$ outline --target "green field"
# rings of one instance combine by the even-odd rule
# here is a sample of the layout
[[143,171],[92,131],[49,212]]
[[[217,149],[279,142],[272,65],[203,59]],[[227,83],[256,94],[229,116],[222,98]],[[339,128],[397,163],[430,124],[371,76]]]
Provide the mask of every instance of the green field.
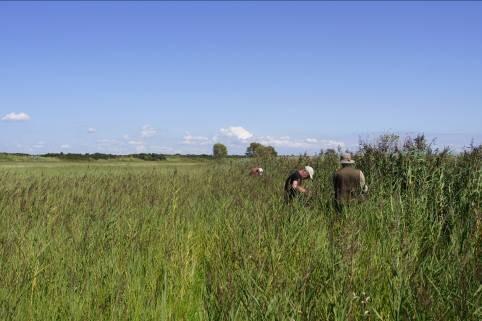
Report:
[[[342,215],[336,215],[332,206],[331,176],[338,165],[336,157],[253,159],[198,161],[178,159],[156,162],[122,161],[69,162],[53,160],[3,160],[0,165],[0,320],[392,320],[480,320],[482,316],[482,226],[481,199],[482,187],[481,154],[478,150],[458,156],[441,153],[433,155],[412,153],[395,156],[374,152],[358,157],[358,165],[365,173],[370,189],[369,200],[351,207]],[[309,163],[316,169],[315,179],[305,185],[315,193],[313,199],[301,199],[292,206],[284,205],[282,190],[284,179],[291,170]],[[267,175],[259,178],[247,177],[249,166],[261,163]]]

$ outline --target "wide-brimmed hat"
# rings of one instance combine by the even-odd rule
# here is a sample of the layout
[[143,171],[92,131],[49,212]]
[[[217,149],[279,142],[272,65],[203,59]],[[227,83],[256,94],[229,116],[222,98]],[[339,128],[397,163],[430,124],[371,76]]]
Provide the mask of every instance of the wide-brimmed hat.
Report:
[[310,179],[313,179],[314,173],[314,169],[310,166],[305,166],[305,168],[304,168],[308,173],[310,177]]
[[350,153],[346,153],[341,156],[341,158],[340,163],[343,164],[354,164],[355,162],[352,158],[351,154]]

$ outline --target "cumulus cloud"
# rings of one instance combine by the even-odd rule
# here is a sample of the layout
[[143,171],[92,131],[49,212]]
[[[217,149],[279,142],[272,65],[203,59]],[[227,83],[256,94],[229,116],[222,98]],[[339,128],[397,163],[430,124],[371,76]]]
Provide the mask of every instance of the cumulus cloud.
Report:
[[141,153],[146,151],[147,147],[144,141],[142,140],[131,140],[127,142],[129,143],[127,144],[134,146],[136,150],[136,152]]
[[165,152],[167,147],[162,146],[154,145],[149,138],[153,137],[159,132],[150,125],[146,124],[147,125],[142,126],[137,134],[131,135],[126,133],[116,138],[112,139],[97,139],[96,144],[97,149],[103,152],[120,153],[124,154],[138,152],[136,153],[150,152],[157,153],[161,152]]
[[211,141],[208,137],[202,136],[194,136],[189,133],[187,133],[183,138],[183,144],[192,145],[204,145],[209,144],[212,142]]
[[89,134],[93,134],[96,133],[96,129],[94,128],[88,128],[87,131]]
[[69,149],[72,147],[68,144],[64,144],[59,147],[62,149]]
[[103,152],[114,153],[119,154],[142,153],[146,152],[153,153],[164,153],[173,152],[172,148],[149,143],[148,141],[141,137],[133,137],[131,138],[127,135],[123,135],[118,138],[112,139],[97,139],[96,144],[97,149]]
[[345,142],[339,141],[326,139],[306,138],[292,138],[288,136],[275,137],[273,136],[256,136],[250,141],[255,141],[264,145],[274,146],[280,153],[296,153],[294,154],[305,152],[309,154],[315,154],[319,153],[321,149],[337,149],[339,145],[341,148],[345,148],[346,146]]
[[241,140],[247,140],[253,137],[253,136],[254,135],[244,128],[240,126],[231,126],[227,128],[221,128],[220,131],[221,135],[228,137],[232,137]]
[[27,114],[23,112],[18,113],[12,112],[5,115],[1,118],[3,122],[4,121],[27,121],[31,119],[31,117]]
[[255,135],[244,128],[239,126],[231,126],[229,127],[220,129],[220,140],[227,138],[231,139],[231,143],[233,143],[233,139],[241,143],[257,142],[266,145],[270,145],[276,147],[295,149],[315,150],[321,148],[335,148],[339,146],[343,147],[345,145],[343,142],[334,140],[320,139],[310,137],[302,139],[296,139],[289,136],[259,136]]
[[300,152],[317,153],[322,149],[326,149],[331,148],[335,149],[339,146],[344,149],[346,144],[342,141],[310,137],[302,138],[293,138],[289,136],[259,136],[240,126],[228,126],[230,127],[220,128],[218,133],[211,138],[204,136],[198,136],[192,135],[188,132],[183,138],[182,144],[193,146],[204,146],[218,142],[225,144],[229,148],[238,152],[245,148],[250,142],[257,142],[265,145],[269,145],[288,153],[296,153]]
[[136,152],[141,153],[145,152],[146,150],[146,146],[144,145],[136,145],[135,148],[136,148]]
[[144,125],[142,128],[141,133],[141,137],[145,138],[149,138],[155,136],[157,132],[157,130],[151,126],[149,125]]
[[111,153],[121,153],[125,152],[124,146],[123,142],[116,139],[98,139],[96,142],[96,147],[99,151]]
[[32,145],[32,148],[36,149],[40,149],[45,147],[45,142],[41,141],[37,142],[36,144]]
[[115,139],[98,139],[97,142],[96,141],[98,147],[106,147],[119,146],[123,143]]
[[323,148],[335,148],[339,146],[343,148],[347,145],[345,143],[341,141],[331,140],[324,139],[319,141],[319,145]]
[[312,147],[313,143],[306,142],[306,140],[302,140],[290,139],[292,138],[286,136],[282,137],[277,137],[267,136],[265,137],[260,137],[258,138],[258,142],[264,145],[270,145],[276,147],[298,148],[308,148]]

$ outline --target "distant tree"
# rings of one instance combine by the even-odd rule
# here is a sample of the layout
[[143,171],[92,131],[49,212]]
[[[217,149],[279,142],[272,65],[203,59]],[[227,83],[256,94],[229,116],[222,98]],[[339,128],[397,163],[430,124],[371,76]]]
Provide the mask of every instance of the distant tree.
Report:
[[220,143],[218,143],[213,145],[213,157],[218,159],[227,157],[228,154],[226,146]]
[[335,150],[336,149],[330,148],[328,148],[325,153],[325,155],[329,156],[331,155],[335,155],[336,157],[337,153]]
[[277,153],[273,146],[265,146],[259,143],[254,142],[249,145],[246,151],[246,156],[251,157],[273,157],[277,156]]
[[263,145],[264,149],[262,150],[263,154],[262,156],[272,157],[276,157],[278,155],[274,147],[270,146],[266,146],[265,148]]
[[257,153],[260,149],[262,145],[258,143],[254,142],[248,146],[248,147],[245,154],[249,157],[253,157],[257,156]]

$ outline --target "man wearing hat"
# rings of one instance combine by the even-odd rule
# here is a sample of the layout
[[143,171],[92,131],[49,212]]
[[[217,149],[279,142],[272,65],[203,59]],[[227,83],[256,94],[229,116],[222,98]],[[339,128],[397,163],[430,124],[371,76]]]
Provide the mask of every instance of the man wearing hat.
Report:
[[352,159],[351,154],[347,153],[341,156],[341,161],[342,168],[336,171],[333,178],[335,197],[335,206],[338,212],[341,212],[343,205],[359,199],[364,194],[368,192],[368,187],[365,182],[365,177],[362,171],[354,168],[355,161]]
[[314,169],[309,166],[305,166],[304,168],[296,171],[292,172],[286,180],[284,188],[286,201],[288,202],[298,195],[308,193],[308,190],[301,186],[303,180],[309,179],[313,179],[314,173]]

